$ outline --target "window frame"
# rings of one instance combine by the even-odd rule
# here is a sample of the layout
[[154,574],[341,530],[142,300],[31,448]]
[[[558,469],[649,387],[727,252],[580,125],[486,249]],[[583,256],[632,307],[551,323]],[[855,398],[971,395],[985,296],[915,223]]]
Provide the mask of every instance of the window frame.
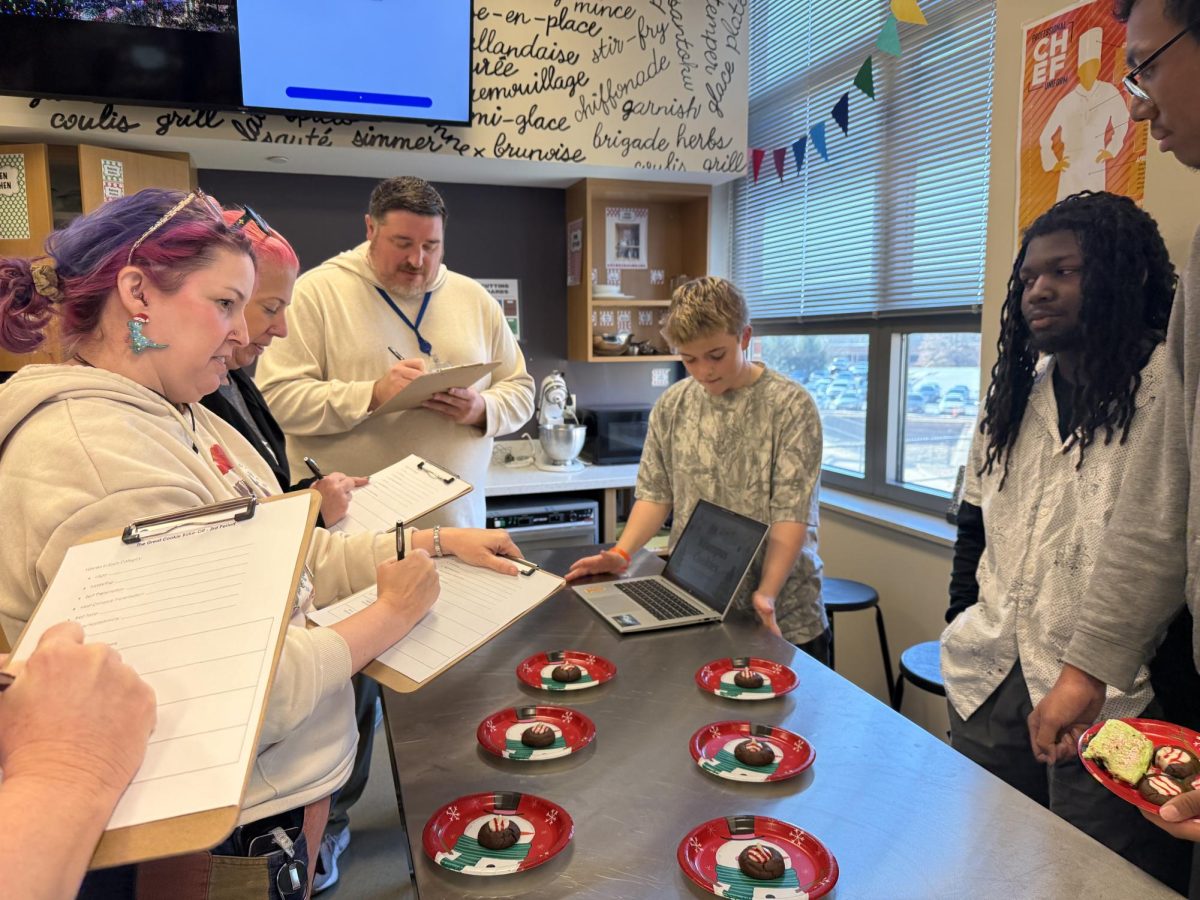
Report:
[[[865,476],[858,477],[822,466],[821,483],[832,488],[925,512],[944,515],[950,504],[950,497],[934,490],[908,486],[901,482],[904,418],[906,411],[907,382],[901,377],[905,362],[902,352],[907,334],[944,332],[981,333],[982,314],[977,307],[970,311],[932,313],[890,317],[807,319],[802,322],[775,320],[754,323],[754,337],[801,335],[866,334],[868,339],[867,404],[865,423]],[[980,407],[990,378],[984,378],[981,370]]]

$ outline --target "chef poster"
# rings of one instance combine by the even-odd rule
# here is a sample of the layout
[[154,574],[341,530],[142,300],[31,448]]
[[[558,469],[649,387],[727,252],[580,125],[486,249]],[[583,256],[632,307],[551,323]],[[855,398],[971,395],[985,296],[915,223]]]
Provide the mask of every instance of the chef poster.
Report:
[[1021,107],[1019,128],[1018,227],[1022,231],[1056,201],[1081,190],[1105,190],[1129,196],[1139,203],[1143,200],[1148,125],[1129,118],[1129,97],[1120,84],[1125,72],[1125,27],[1112,17],[1112,0],[1086,0],[1049,17],[1025,25]]

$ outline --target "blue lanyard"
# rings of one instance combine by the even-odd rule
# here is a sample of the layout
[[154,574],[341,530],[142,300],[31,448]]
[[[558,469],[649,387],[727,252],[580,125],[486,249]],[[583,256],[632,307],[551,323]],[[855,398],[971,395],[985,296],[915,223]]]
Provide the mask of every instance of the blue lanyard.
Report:
[[432,291],[426,292],[414,324],[381,287],[375,286],[378,293],[392,309],[413,332],[417,339],[420,352],[431,356],[432,346],[421,334],[419,329],[430,300]]

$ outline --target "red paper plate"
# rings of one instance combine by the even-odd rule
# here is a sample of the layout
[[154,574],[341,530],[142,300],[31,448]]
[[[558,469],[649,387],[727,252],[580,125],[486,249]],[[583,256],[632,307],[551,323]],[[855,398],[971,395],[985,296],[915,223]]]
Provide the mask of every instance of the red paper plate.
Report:
[[[609,661],[593,654],[578,651],[567,650],[538,653],[524,660],[516,669],[518,679],[530,687],[556,691],[566,691],[590,688],[611,680],[616,675],[616,667]],[[552,671],[562,663],[574,664],[582,670],[582,676],[579,681],[568,683],[554,681],[551,677]]]
[[[1114,778],[1094,760],[1083,758],[1083,751],[1104,723],[1098,721],[1080,736],[1077,747],[1081,762],[1087,771],[1114,794],[1148,812],[1158,813],[1161,807],[1144,798],[1135,786],[1131,786]],[[1184,727],[1152,719],[1129,718],[1121,720],[1152,740],[1156,747],[1166,745],[1177,746],[1190,751],[1200,758],[1200,734]]]
[[[702,690],[724,697],[740,700],[764,700],[773,698],[789,692],[799,683],[796,674],[788,667],[770,660],[749,657],[717,659],[706,664],[695,675],[696,682]],[[737,672],[745,667],[763,676],[764,683],[760,688],[746,689],[738,687],[733,680]]]
[[[785,729],[742,721],[723,721],[704,726],[692,736],[689,747],[694,760],[706,772],[730,780],[750,782],[772,782],[794,777],[812,765],[816,752],[805,739]],[[760,767],[749,766],[735,758],[734,747],[751,736],[773,749],[775,758],[773,763]]]
[[[470,795],[455,800],[439,809],[430,819],[423,830],[422,841],[425,854],[443,868],[475,876],[492,876],[510,874],[533,868],[551,859],[563,849],[573,836],[573,820],[558,804],[533,795],[510,792],[495,792]],[[496,814],[516,821],[521,831],[521,838],[513,847],[499,851],[487,850],[480,846],[477,838],[480,827]]]
[[[477,729],[478,742],[488,751],[504,758],[527,761],[551,759],[577,752],[587,746],[594,739],[596,731],[591,719],[577,711],[555,706],[528,706],[501,710],[485,718]],[[532,749],[521,741],[523,731],[535,723],[544,723],[555,731],[555,740],[549,747]]]
[[[805,898],[815,900],[829,892],[838,881],[839,871],[835,858],[817,838],[797,827],[773,818],[758,816],[736,816],[710,820],[695,828],[684,837],[677,850],[677,859],[686,876],[703,889],[720,897],[770,897],[782,900]],[[752,879],[742,873],[737,861],[738,855],[751,843],[767,844],[783,854],[786,868],[782,878],[771,881]]]

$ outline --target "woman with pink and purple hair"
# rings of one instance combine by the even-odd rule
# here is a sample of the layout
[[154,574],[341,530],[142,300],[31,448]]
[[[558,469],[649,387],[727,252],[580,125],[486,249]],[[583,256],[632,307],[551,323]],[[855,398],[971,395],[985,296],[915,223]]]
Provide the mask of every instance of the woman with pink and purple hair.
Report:
[[[0,346],[22,353],[42,346],[52,317],[59,318],[64,363],[25,366],[0,388],[0,516],[5,523],[5,540],[0,543],[0,621],[10,641],[15,638],[53,577],[69,547],[93,533],[120,527],[135,519],[252,494],[264,497],[278,491],[273,471],[237,431],[197,402],[219,386],[235,354],[249,344],[244,310],[255,289],[255,257],[243,226],[226,224],[215,204],[201,192],[147,190],[106,204],[49,236],[42,260],[0,259]],[[263,820],[283,815],[304,826],[301,854],[320,837],[331,793],[344,781],[354,760],[356,739],[350,676],[409,631],[435,601],[439,590],[429,531],[404,535],[414,552],[397,562],[394,535],[338,536],[317,528],[307,562],[314,579],[297,601],[261,729],[259,751],[245,794],[237,836],[248,839]],[[515,573],[515,565],[495,555],[519,552],[503,532],[442,531],[442,546],[473,563]],[[305,629],[304,612],[379,581],[379,602],[330,628]],[[136,878],[145,885],[157,876],[172,880],[180,864],[169,861],[139,865]],[[21,776],[0,759],[6,779]],[[192,897],[172,882],[171,897]],[[218,852],[232,852],[229,841]]]

